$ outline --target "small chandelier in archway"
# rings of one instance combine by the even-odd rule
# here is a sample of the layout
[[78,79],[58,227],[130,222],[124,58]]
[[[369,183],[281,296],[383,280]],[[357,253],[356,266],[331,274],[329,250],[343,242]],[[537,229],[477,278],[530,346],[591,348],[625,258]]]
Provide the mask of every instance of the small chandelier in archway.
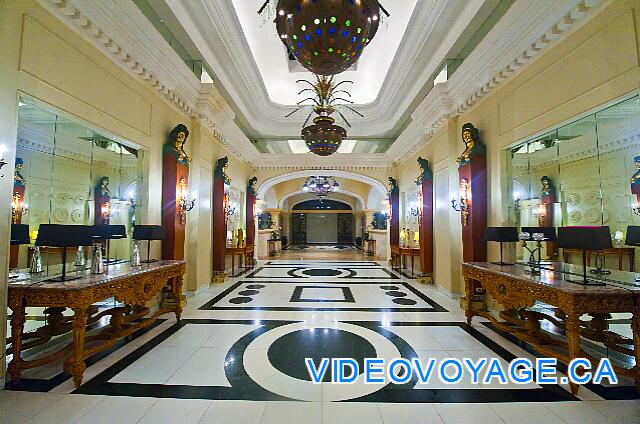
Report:
[[331,192],[335,192],[340,189],[340,185],[334,177],[328,176],[309,176],[305,181],[302,188],[303,191],[313,193],[321,200],[327,197]]

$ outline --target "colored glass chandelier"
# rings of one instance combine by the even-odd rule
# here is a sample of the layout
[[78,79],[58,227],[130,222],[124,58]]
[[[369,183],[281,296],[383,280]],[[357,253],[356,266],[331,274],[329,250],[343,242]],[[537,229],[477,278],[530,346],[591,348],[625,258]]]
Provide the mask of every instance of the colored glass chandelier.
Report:
[[328,176],[309,176],[306,180],[302,188],[303,191],[313,193],[321,200],[327,197],[329,193],[334,192],[339,190],[340,186],[334,177]]
[[[326,76],[341,73],[350,67],[358,60],[364,49],[375,36],[379,26],[381,9],[388,17],[386,10],[376,0],[279,0],[277,3],[275,20],[277,32],[290,54],[298,60],[300,64],[313,73]],[[262,13],[272,0],[267,0],[258,13]]]

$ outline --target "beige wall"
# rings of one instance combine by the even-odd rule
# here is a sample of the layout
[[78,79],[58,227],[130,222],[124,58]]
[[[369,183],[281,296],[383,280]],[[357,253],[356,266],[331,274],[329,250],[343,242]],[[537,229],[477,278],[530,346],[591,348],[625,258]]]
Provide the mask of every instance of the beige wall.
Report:
[[[458,214],[451,209],[447,192],[455,191],[457,184],[457,166],[454,160],[464,149],[460,135],[461,125],[469,121],[479,129],[482,140],[487,145],[489,197],[489,225],[508,225],[507,207],[511,199],[507,194],[506,159],[504,148],[554,126],[558,125],[637,90],[640,79],[640,54],[638,50],[640,29],[640,6],[637,1],[621,0],[613,2],[592,19],[532,62],[511,80],[464,115],[453,118],[438,129],[429,142],[418,154],[399,164],[394,170],[399,176],[399,185],[404,188],[419,175],[419,169],[416,160],[418,155],[428,159],[434,168],[435,202],[435,282],[455,295],[462,291],[459,269],[462,249]],[[496,258],[497,247],[489,243],[489,258]],[[450,229],[443,227],[448,222]]]
[[[12,178],[16,139],[18,96],[23,94],[42,104],[49,105],[87,125],[130,141],[133,146],[146,151],[142,211],[142,223],[160,223],[161,209],[162,147],[173,127],[179,123],[184,123],[192,130],[186,150],[194,157],[191,168],[190,189],[197,192],[199,197],[197,208],[188,215],[186,253],[188,259],[187,290],[194,290],[210,283],[211,277],[211,218],[210,209],[212,172],[216,159],[228,154],[207,129],[169,104],[155,91],[132,77],[94,47],[81,39],[33,0],[0,2],[0,41],[3,56],[0,67],[0,141],[8,149],[3,158],[9,163],[1,170],[0,189],[0,215],[0,243],[8,252],[10,215],[9,202],[13,183]],[[6,316],[5,311],[8,267],[6,254],[0,256],[0,299],[0,336],[4,337]],[[230,157],[229,170],[234,186],[243,192],[252,173],[248,166]],[[159,255],[160,247],[158,242],[153,255]]]

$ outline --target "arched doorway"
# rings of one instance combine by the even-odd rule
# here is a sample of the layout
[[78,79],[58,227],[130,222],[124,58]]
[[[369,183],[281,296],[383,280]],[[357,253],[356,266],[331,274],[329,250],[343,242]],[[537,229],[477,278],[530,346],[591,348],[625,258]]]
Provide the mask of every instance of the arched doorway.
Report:
[[340,201],[328,199],[322,200],[315,199],[303,201],[294,205],[291,212],[292,244],[326,244],[349,245],[353,244],[355,239],[355,219],[352,207],[348,204]]

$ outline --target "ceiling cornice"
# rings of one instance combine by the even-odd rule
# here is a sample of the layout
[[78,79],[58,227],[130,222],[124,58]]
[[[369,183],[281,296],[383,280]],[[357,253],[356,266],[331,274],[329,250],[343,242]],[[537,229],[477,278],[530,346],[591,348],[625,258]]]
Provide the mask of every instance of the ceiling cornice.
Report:
[[295,170],[316,169],[365,170],[387,170],[392,167],[391,163],[387,160],[383,154],[369,154],[347,153],[343,154],[337,153],[330,156],[323,157],[310,153],[304,154],[261,154],[250,164],[257,169]]
[[570,33],[595,14],[598,8],[612,0],[557,0],[553,2],[518,0],[467,58],[447,82],[436,85],[411,115],[412,120],[410,124],[385,154],[388,160],[395,164],[410,157],[430,142],[433,134],[446,120],[462,114],[477,104],[500,86],[511,79],[529,63],[556,42],[567,37]]
[[80,8],[68,0],[39,0],[43,6],[74,31],[101,51],[116,64],[134,78],[157,91],[168,104],[178,112],[191,118],[199,118],[207,129],[222,143],[231,154],[241,161],[250,162],[258,156],[258,152],[234,121],[235,116],[222,96],[209,84],[202,84],[199,80],[131,0],[120,0],[115,8],[110,2],[79,2]]
[[[286,137],[298,134],[305,117],[303,113],[285,118],[295,107],[272,102],[246,39],[243,34],[232,0],[209,1],[195,0],[188,2],[165,0],[192,40],[247,120],[255,130],[264,135]],[[350,116],[354,137],[378,136],[392,130],[430,76],[444,60],[447,53],[481,7],[485,0],[462,2],[454,0],[419,0],[415,8],[408,27],[376,101],[356,107],[366,117]],[[385,36],[381,30],[379,36]]]

